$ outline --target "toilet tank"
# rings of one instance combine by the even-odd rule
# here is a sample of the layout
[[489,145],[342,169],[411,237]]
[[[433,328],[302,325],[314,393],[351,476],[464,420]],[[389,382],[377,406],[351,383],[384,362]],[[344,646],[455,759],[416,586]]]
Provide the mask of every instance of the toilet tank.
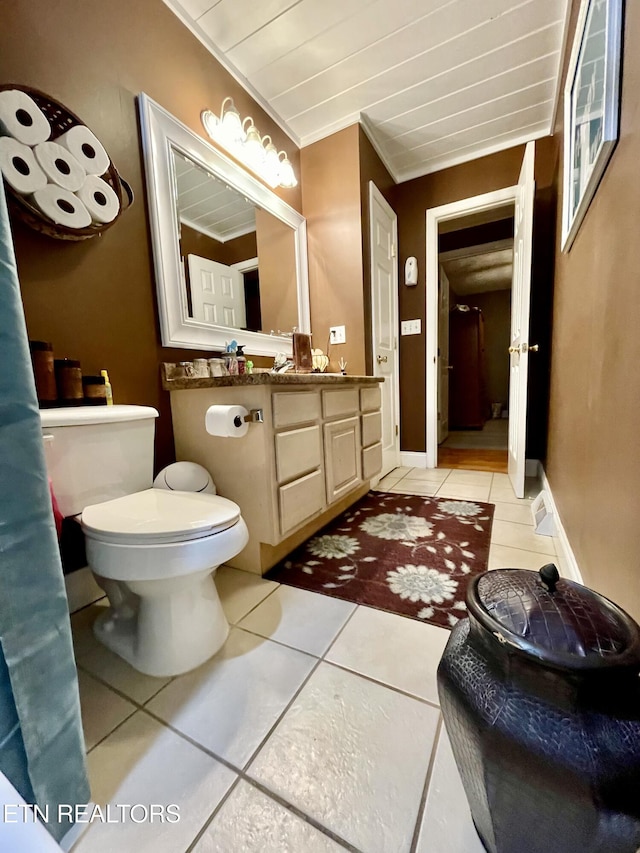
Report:
[[54,437],[46,442],[47,468],[60,509],[64,516],[75,515],[87,506],[146,489],[152,486],[155,421],[159,413],[152,407],[128,405],[44,409],[40,411],[43,433]]

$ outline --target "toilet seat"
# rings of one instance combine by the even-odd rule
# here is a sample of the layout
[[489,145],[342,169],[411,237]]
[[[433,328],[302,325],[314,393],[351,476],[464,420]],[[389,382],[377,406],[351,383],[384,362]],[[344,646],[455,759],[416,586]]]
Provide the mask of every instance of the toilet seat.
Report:
[[240,518],[240,508],[231,501],[216,495],[188,492],[169,491],[151,488],[143,491],[87,507],[83,510],[81,520],[83,530],[91,539],[106,543],[124,545],[158,545],[185,542],[213,536],[237,524]]

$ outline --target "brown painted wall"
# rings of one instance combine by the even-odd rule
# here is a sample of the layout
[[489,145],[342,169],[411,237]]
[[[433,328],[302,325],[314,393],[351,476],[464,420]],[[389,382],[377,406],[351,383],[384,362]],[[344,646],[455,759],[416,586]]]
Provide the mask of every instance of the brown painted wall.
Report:
[[509,358],[508,351],[510,332],[511,290],[500,290],[459,297],[456,301],[480,308],[484,319],[484,339],[486,391],[488,402],[501,402],[506,405],[508,401],[509,369]]
[[257,257],[257,251],[256,231],[223,243],[181,223],[181,251],[186,264],[186,258],[188,254],[194,254],[221,263],[229,265]]
[[[262,132],[271,134],[278,148],[286,148],[295,170],[299,174],[299,154],[294,144],[178,20],[160,0],[105,0],[99,3],[80,0],[5,0],[1,8],[4,25],[0,30],[0,80],[39,87],[77,113],[99,137],[124,177],[132,184],[136,197],[133,207],[104,235],[76,245],[40,236],[17,224],[13,230],[29,336],[54,341],[56,356],[79,357],[87,374],[105,367],[109,369],[116,402],[147,404],[160,408],[156,445],[158,466],[171,462],[174,453],[168,394],[161,391],[159,363],[201,356],[203,352],[162,348],[160,342],[135,97],[142,90],[195,131],[201,133],[200,112],[204,107],[219,109],[225,95],[233,96],[241,115],[251,114]],[[300,210],[300,187],[279,192],[288,203]]]
[[[399,244],[399,269],[403,270],[407,257],[414,256],[418,259],[419,279],[417,286],[408,288],[401,284],[399,290],[399,310],[400,320],[421,318],[424,329],[425,317],[426,209],[438,206],[513,185],[517,182],[525,147],[519,146],[480,159],[397,185],[393,192],[393,205],[398,214]],[[425,451],[425,341],[424,334],[400,338],[401,449],[408,451]],[[549,187],[552,183],[556,158],[556,143],[548,137],[536,142],[536,181],[539,188]]]
[[311,316],[313,346],[326,352],[330,326],[346,325],[346,343],[330,347],[331,370],[337,370],[338,359],[342,357],[348,362],[347,372],[351,374],[365,374],[365,353],[362,235],[359,158],[359,125],[354,125],[301,150],[301,162],[303,211],[307,219]]
[[638,283],[640,256],[637,228],[640,217],[640,172],[637,165],[640,148],[640,5],[627,2],[622,90],[620,139],[600,185],[569,253],[556,256],[553,349],[549,441],[547,472],[557,506],[586,582],[615,600],[640,620],[640,456],[638,442],[640,418],[640,301]]

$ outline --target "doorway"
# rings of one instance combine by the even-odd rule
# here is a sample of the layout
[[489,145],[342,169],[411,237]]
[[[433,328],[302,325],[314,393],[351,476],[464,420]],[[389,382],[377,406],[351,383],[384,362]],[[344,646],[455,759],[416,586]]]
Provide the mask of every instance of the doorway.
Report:
[[509,375],[508,474],[517,497],[523,497],[525,488],[528,367],[530,352],[537,351],[537,345],[530,349],[528,339],[529,325],[533,229],[535,142],[529,142],[526,147],[518,183],[510,187],[427,210],[426,219],[426,253],[427,257],[426,312],[426,468],[435,468],[438,464],[438,391],[442,366],[438,358],[440,316],[442,309],[439,299],[439,228],[442,223],[478,214],[486,214],[513,204],[514,214],[512,295],[510,318],[509,355]]
[[508,473],[509,348],[513,262],[514,203],[500,208],[443,222],[439,227],[439,278],[438,465],[447,468],[461,468]]

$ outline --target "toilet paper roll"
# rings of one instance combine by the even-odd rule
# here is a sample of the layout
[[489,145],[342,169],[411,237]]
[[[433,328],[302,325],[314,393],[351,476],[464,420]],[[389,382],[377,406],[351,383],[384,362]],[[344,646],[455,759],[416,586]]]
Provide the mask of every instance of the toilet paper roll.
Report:
[[52,141],[47,141],[35,146],[34,151],[36,159],[50,182],[70,191],[74,192],[80,189],[86,180],[86,173],[84,169],[76,159],[66,148]]
[[25,145],[34,146],[49,139],[51,133],[51,129],[48,119],[32,98],[26,93],[19,90],[5,90],[0,92],[0,133],[14,138]]
[[85,228],[91,224],[91,216],[86,207],[78,197],[71,192],[53,184],[48,184],[45,188],[36,191],[31,197],[34,204],[41,210],[43,214],[55,223],[75,229]]
[[31,194],[47,185],[47,178],[35,159],[32,149],[9,136],[0,138],[0,171],[11,188],[19,194]]
[[117,216],[120,210],[120,202],[114,190],[102,179],[93,175],[88,175],[83,185],[76,194],[88,210],[94,222],[99,223],[108,223],[113,221]]
[[249,413],[246,408],[236,405],[212,405],[207,411],[205,417],[205,427],[207,432],[211,435],[225,437],[231,437],[238,438],[246,435],[249,425],[243,418]]
[[75,125],[54,140],[69,150],[83,167],[88,174],[99,176],[104,174],[110,166],[110,159],[105,149],[95,135],[85,125]]

